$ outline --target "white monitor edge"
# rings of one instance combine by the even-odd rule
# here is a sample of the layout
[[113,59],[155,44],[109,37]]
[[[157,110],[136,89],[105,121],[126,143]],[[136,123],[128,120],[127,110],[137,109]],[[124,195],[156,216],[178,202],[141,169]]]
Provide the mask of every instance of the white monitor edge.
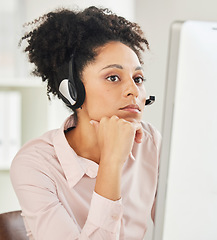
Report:
[[179,49],[181,30],[182,27],[185,22],[183,21],[177,21],[171,24],[170,35],[169,49],[167,71],[166,88],[165,92],[164,103],[164,110],[162,130],[162,137],[163,137],[161,153],[160,161],[159,174],[159,179],[156,204],[155,221],[152,240],[162,240],[163,238],[164,221],[166,202],[167,176],[168,178],[169,161],[170,149],[172,129],[173,119],[173,113],[175,93],[178,61]]

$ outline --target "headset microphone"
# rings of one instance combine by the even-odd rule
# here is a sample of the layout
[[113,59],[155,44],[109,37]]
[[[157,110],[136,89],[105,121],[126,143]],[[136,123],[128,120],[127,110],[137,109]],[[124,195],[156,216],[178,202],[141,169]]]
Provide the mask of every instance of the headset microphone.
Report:
[[154,103],[155,101],[155,96],[150,96],[148,100],[147,98],[145,105],[150,105]]

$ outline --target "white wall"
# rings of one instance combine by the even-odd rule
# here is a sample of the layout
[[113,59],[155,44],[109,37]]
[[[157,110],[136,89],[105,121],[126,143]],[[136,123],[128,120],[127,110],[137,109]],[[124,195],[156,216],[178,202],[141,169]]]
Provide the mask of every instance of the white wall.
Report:
[[185,20],[189,19],[194,20],[202,20],[217,21],[217,0],[143,0],[135,0],[136,5],[135,12],[135,19],[142,27],[150,43],[151,50],[148,63],[147,64],[148,77],[147,86],[148,94],[156,94],[156,101],[154,105],[147,107],[145,119],[155,125],[161,131],[163,107],[165,84],[167,63],[167,59],[169,39],[169,31],[171,23],[176,20]]
[[134,18],[135,1],[133,0],[118,0],[120,1],[112,0],[63,0],[65,1],[59,0],[24,0],[27,7],[27,21],[30,21],[38,17],[41,13],[45,13],[59,7],[67,7],[72,9],[76,8],[81,9],[91,6],[105,7],[109,8],[116,13],[123,16],[129,18],[127,19],[133,20]]

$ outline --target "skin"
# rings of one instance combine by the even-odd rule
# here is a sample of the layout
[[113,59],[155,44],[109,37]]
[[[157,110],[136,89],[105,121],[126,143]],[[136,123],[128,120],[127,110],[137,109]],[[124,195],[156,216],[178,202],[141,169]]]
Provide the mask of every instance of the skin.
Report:
[[[82,74],[82,80],[85,86],[86,96],[82,109],[78,109],[78,123],[76,128],[65,134],[70,145],[78,155],[89,159],[99,164],[99,168],[95,187],[95,191],[99,194],[109,199],[114,200],[120,199],[121,195],[120,190],[122,168],[132,149],[134,140],[139,144],[142,140],[142,132],[141,121],[146,99],[146,93],[143,81],[144,77],[144,73],[141,67],[138,57],[132,49],[120,42],[111,42],[97,49],[98,53],[96,59],[85,67]],[[125,107],[131,104],[135,105],[132,107]],[[135,106],[136,104],[139,110],[134,108]]]

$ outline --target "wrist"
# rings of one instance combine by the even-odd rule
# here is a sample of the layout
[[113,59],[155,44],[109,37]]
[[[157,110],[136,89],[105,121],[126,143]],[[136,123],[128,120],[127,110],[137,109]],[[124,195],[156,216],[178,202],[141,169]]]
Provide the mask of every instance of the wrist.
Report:
[[121,181],[122,169],[123,165],[115,163],[115,161],[110,161],[110,159],[102,159],[102,161],[100,160],[98,172],[96,182],[95,188],[95,192],[104,197],[111,200],[115,201],[121,198]]
[[113,170],[122,170],[124,163],[125,162],[127,158],[125,158],[125,157],[113,154],[109,153],[111,154],[103,154],[101,155],[99,165],[103,167],[107,167],[112,169]]

